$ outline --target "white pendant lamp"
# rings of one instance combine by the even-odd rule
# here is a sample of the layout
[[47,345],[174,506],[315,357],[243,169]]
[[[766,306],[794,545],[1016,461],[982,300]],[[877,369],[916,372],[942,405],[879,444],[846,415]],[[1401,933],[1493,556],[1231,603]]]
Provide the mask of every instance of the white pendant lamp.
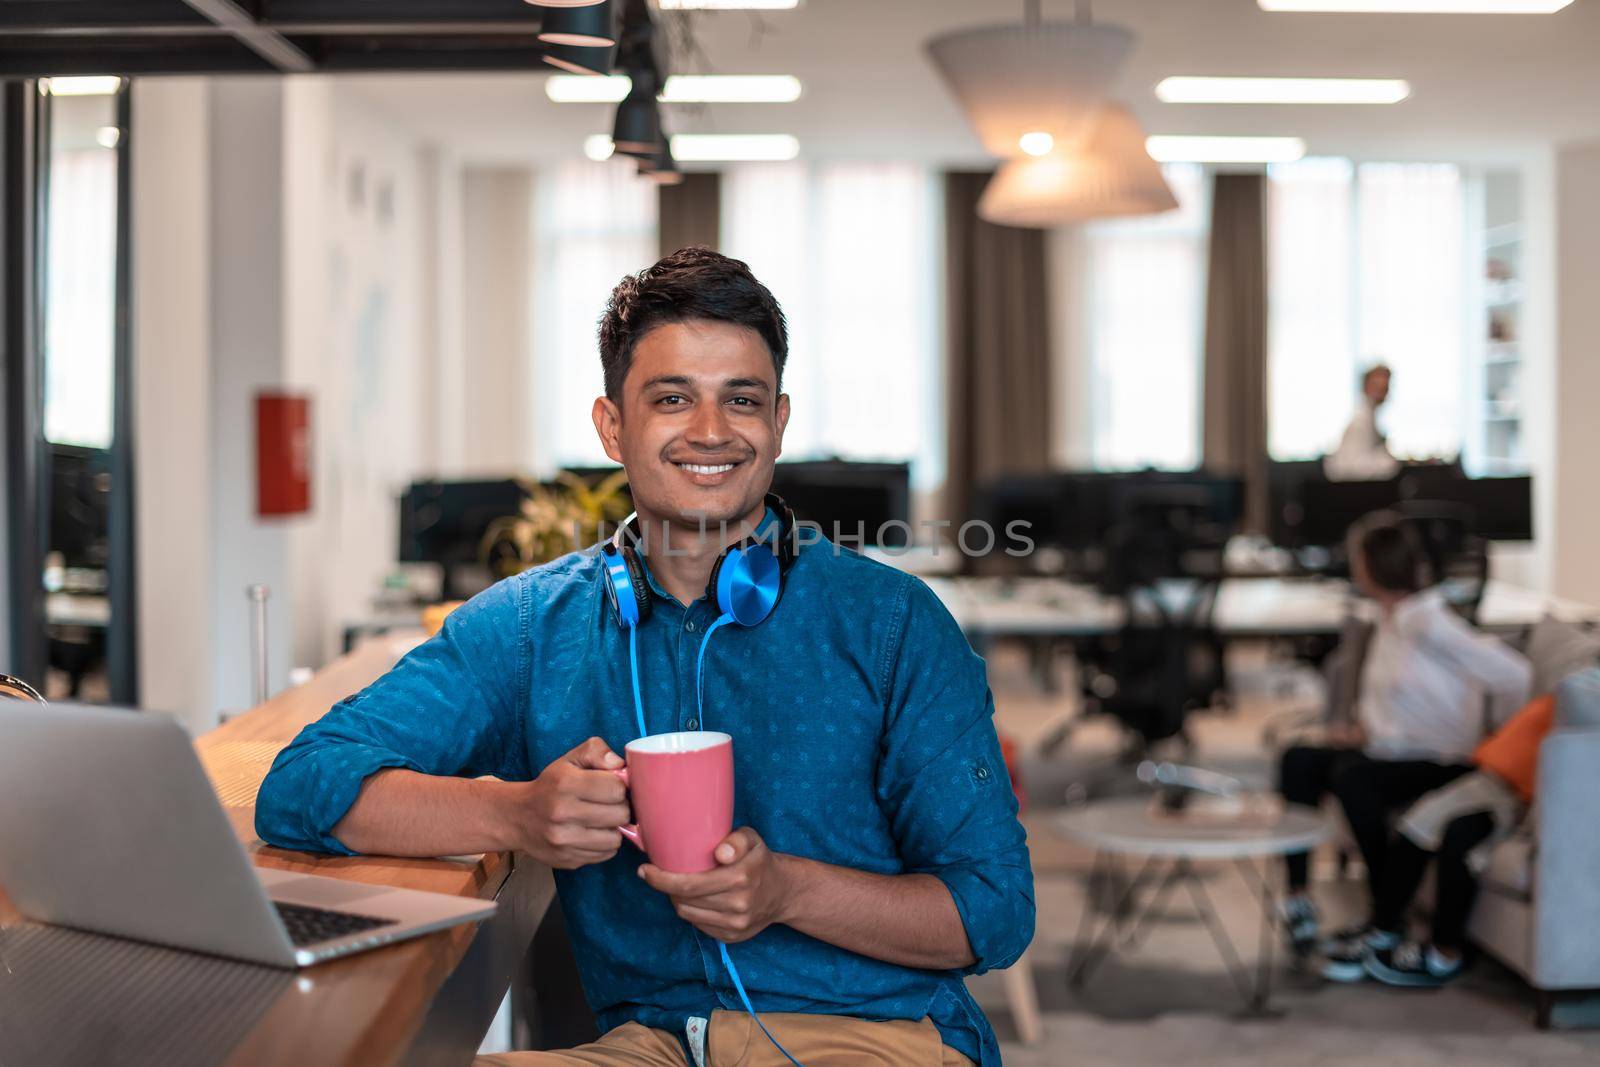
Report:
[[992,223],[1025,228],[1046,228],[1100,218],[1161,213],[1180,206],[1158,167],[1145,148],[1145,135],[1136,118],[1123,105],[1113,102],[1104,105],[1094,120],[1085,140],[1076,148],[1061,148],[1036,156],[1026,155],[1003,164],[983,193],[977,209],[980,217]]
[[925,45],[929,58],[954,93],[986,148],[996,156],[1016,157],[1022,138],[1032,134],[1048,134],[1057,145],[1071,145],[1083,139],[1101,103],[1105,100],[1135,42],[1134,34],[1120,27],[1089,22],[1086,4],[1081,4],[1077,21],[1041,21],[1037,0],[1027,0],[1024,22],[975,27],[937,36]]

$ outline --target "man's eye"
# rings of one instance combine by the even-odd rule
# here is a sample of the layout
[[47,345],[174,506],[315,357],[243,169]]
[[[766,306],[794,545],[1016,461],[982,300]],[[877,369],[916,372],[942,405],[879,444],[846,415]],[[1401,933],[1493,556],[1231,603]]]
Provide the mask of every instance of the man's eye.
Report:
[[671,394],[660,398],[657,403],[666,406],[677,406],[687,402],[686,398],[677,394]]
[[729,400],[730,404],[750,407],[757,406],[758,402],[755,398],[749,397],[734,397]]

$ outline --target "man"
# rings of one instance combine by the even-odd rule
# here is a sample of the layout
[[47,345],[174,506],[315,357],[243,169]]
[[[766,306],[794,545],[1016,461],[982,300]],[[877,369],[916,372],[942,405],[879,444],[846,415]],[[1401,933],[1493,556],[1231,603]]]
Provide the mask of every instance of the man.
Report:
[[[1486,698],[1492,722],[1502,722],[1525,701],[1532,676],[1529,661],[1497,639],[1474,631],[1446,603],[1441,590],[1424,582],[1424,555],[1413,530],[1391,514],[1377,513],[1355,526],[1349,535],[1352,578],[1359,591],[1377,604],[1380,618],[1369,642],[1361,672],[1355,723],[1334,724],[1325,745],[1292,747],[1282,755],[1278,789],[1289,802],[1315,806],[1330,792],[1339,800],[1364,861],[1372,900],[1377,902],[1389,843],[1389,813],[1471,771],[1470,756],[1484,729]],[[1318,940],[1318,915],[1308,893],[1309,856],[1302,853],[1287,856],[1288,890],[1282,914],[1297,952],[1308,953]],[[1334,936],[1326,947],[1330,967],[1358,952],[1373,928],[1370,919]]]
[[1324,472],[1330,480],[1341,481],[1380,480],[1394,477],[1399,471],[1400,464],[1389,451],[1384,438],[1377,428],[1377,413],[1388,397],[1392,375],[1389,367],[1380,363],[1369,368],[1362,377],[1362,404],[1344,431],[1337,449],[1324,459]]
[[605,452],[628,470],[654,609],[635,631],[644,716],[651,732],[713,728],[734,736],[737,829],[716,849],[717,869],[702,875],[671,875],[618,846],[628,812],[617,753],[638,734],[629,671],[629,638],[607,598],[605,566],[592,548],[499,583],[451,615],[440,635],[305,731],[279,756],[258,797],[257,831],[271,843],[301,849],[427,856],[515,848],[553,866],[587,996],[604,1037],[579,1051],[506,1057],[505,1063],[671,1064],[728,1062],[757,1045],[718,951],[727,942],[762,1021],[801,1062],[873,1048],[884,1063],[998,1064],[997,1042],[961,976],[1011,964],[1030,941],[1034,918],[1030,862],[995,733],[983,665],[931,591],[913,577],[815,540],[799,549],[772,614],[755,627],[723,626],[704,660],[705,719],[698,721],[696,653],[719,612],[704,595],[722,549],[773,520],[764,503],[791,408],[780,387],[788,340],[781,308],[741,262],[689,248],[618,284],[599,329],[605,389],[592,412]]

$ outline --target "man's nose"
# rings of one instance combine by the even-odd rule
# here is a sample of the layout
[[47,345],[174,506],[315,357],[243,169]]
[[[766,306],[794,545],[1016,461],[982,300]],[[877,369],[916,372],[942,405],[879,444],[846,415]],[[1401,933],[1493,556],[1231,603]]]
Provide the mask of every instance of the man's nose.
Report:
[[720,403],[697,405],[688,430],[688,440],[697,446],[710,448],[719,447],[732,439],[732,434],[725,410]]

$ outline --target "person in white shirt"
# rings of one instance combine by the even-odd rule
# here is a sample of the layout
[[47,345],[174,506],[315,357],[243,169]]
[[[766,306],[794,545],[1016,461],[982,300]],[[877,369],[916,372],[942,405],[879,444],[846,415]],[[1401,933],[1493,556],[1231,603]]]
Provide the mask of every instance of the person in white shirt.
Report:
[[1324,472],[1331,481],[1381,480],[1394,477],[1400,469],[1399,461],[1389,452],[1384,438],[1377,426],[1378,410],[1388,398],[1392,374],[1388,367],[1380,363],[1369,368],[1363,376],[1361,404],[1343,434],[1336,450],[1324,458]]
[[[1359,591],[1377,604],[1380,618],[1367,646],[1354,722],[1332,725],[1325,745],[1293,747],[1282,755],[1278,789],[1287,801],[1316,806],[1330,793],[1338,798],[1365,862],[1369,889],[1377,889],[1389,848],[1389,813],[1473,770],[1470,755],[1479,740],[1511,716],[1527,699],[1532,670],[1526,659],[1496,638],[1477,632],[1448,606],[1440,589],[1424,583],[1425,557],[1415,531],[1391,513],[1377,513],[1353,527],[1349,536],[1352,578]],[[1308,953],[1318,940],[1317,912],[1307,893],[1309,857],[1303,853],[1286,857],[1289,886],[1282,913],[1297,951]],[[1370,920],[1335,936],[1325,948],[1332,955],[1347,951],[1370,932]]]

